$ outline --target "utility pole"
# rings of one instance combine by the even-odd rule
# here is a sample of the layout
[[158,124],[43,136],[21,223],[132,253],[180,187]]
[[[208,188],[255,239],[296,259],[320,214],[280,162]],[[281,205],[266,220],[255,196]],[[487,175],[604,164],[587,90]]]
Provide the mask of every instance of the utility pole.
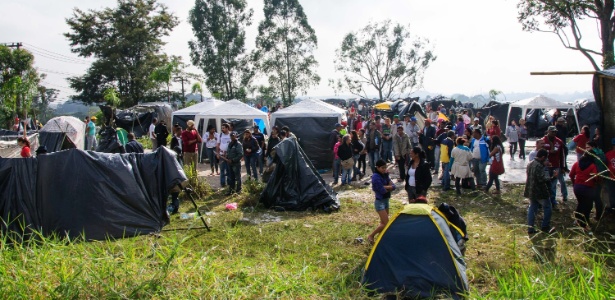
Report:
[[15,48],[19,49],[21,49],[19,48],[23,46],[23,43],[19,42],[15,43],[2,43],[2,45],[10,48]]
[[182,76],[179,76],[174,78],[177,81],[181,81],[182,99],[182,104],[186,105],[185,104],[186,100],[185,96],[184,81],[188,82],[188,80]]

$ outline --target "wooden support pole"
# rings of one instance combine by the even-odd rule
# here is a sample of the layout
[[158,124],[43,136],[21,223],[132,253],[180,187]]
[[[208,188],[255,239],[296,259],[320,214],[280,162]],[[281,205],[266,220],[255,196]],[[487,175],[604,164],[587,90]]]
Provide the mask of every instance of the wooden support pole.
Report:
[[595,71],[555,71],[551,72],[530,72],[530,75],[593,75],[597,72]]

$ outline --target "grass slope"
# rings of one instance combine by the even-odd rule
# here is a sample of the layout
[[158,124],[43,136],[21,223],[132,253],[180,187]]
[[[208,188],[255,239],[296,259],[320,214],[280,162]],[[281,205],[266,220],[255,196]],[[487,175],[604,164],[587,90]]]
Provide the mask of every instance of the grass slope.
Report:
[[[369,299],[369,295],[360,286],[361,273],[370,250],[370,245],[355,241],[357,237],[365,237],[378,223],[373,207],[371,190],[367,187],[352,187],[340,191],[342,210],[331,214],[316,212],[275,212],[247,205],[254,202],[262,185],[246,183],[243,194],[231,198],[204,188],[209,194],[198,201],[201,211],[210,211],[207,216],[212,232],[201,229],[164,231],[160,234],[113,241],[92,242],[70,241],[46,238],[43,243],[8,246],[6,237],[0,247],[0,298],[5,299],[253,299]],[[467,252],[468,276],[471,285],[470,298],[488,299],[503,298],[554,299],[603,299],[615,297],[613,262],[613,227],[600,223],[594,236],[584,235],[570,227],[573,204],[569,202],[563,212],[554,212],[553,219],[559,233],[551,237],[539,236],[529,241],[523,227],[527,204],[523,202],[521,186],[509,186],[501,197],[492,197],[483,193],[469,193],[457,198],[453,193],[430,192],[430,199],[436,203],[447,202],[456,206],[468,222],[470,239]],[[203,226],[198,219],[180,219],[179,213],[165,229],[177,229]],[[391,212],[401,211],[405,192],[394,193]],[[240,202],[240,210],[226,212],[224,205],[230,202]],[[189,202],[183,202],[181,212],[195,212]],[[602,222],[613,223],[613,218]]]

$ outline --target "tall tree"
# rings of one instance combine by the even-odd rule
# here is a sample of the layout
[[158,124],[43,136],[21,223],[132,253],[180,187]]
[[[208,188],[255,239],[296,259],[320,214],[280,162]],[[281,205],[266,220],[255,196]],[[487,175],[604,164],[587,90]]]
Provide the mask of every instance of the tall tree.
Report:
[[[518,19],[525,31],[531,31],[551,32],[556,34],[565,48],[579,51],[588,59],[595,70],[600,70],[601,66],[605,69],[615,65],[614,54],[615,28],[614,22],[615,18],[614,0],[521,0],[518,4]],[[592,19],[596,21],[598,36],[601,41],[601,49],[593,49],[582,41],[584,34],[579,23],[585,19]],[[603,62],[597,62],[595,57],[599,57]]]
[[196,94],[198,92],[200,96],[200,102],[203,102],[203,93],[204,91],[200,83],[199,82],[195,82],[192,86],[191,88],[191,92],[192,94]]
[[41,85],[37,87],[38,93],[34,98],[32,104],[31,111],[35,114],[37,119],[44,123],[49,119],[52,111],[53,110],[49,108],[49,104],[57,100],[59,92],[59,90],[46,87]]
[[395,95],[399,96],[408,90],[421,88],[425,71],[436,58],[429,46],[429,41],[421,38],[411,40],[410,32],[408,28],[399,24],[394,24],[389,20],[378,23],[371,23],[357,32],[351,32],[345,36],[340,47],[336,52],[335,70],[344,73],[343,82],[348,91],[356,95],[367,98],[367,89],[372,88],[376,90],[380,100],[389,99]]
[[253,10],[247,8],[246,0],[196,0],[194,8],[190,11],[189,18],[196,40],[190,41],[189,45],[191,52],[192,63],[202,69],[206,76],[205,84],[213,92],[220,92],[226,100],[240,98],[239,92],[240,88],[247,86],[252,78],[253,74],[249,62],[249,58],[245,53],[245,27],[251,25]]
[[0,102],[2,123],[9,126],[13,123],[10,123],[15,115],[26,116],[30,108],[33,98],[37,93],[37,88],[41,79],[41,77],[33,66],[34,62],[34,56],[26,50],[22,49],[13,49],[0,45]]
[[69,79],[71,87],[81,93],[75,97],[85,102],[90,103],[103,101],[103,91],[112,86],[117,87],[119,96],[124,106],[132,106],[141,101],[157,100],[156,93],[158,87],[150,76],[153,70],[165,64],[165,56],[160,52],[164,44],[162,37],[167,36],[178,23],[177,17],[167,11],[167,7],[154,0],[118,0],[116,8],[106,8],[99,11],[91,10],[87,12],[75,9],[72,17],[66,20],[70,28],[70,32],[64,34],[70,42],[73,52],[83,57],[92,57],[96,58],[84,76],[73,77]]
[[317,46],[317,38],[315,32],[308,22],[307,17],[298,0],[264,0],[264,18],[258,27],[259,34],[256,40],[257,49],[255,59],[259,65],[260,71],[269,75],[270,86],[276,88],[282,98],[284,105],[287,106],[291,104],[298,92],[307,92],[308,87],[319,84],[320,78],[314,71],[318,64],[314,57],[313,52]]

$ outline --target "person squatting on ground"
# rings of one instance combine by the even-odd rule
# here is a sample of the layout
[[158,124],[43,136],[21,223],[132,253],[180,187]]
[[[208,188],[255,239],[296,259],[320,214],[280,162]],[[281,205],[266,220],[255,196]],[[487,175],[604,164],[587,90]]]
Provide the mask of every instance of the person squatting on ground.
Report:
[[584,153],[580,160],[573,164],[570,171],[569,176],[573,184],[573,191],[577,200],[577,206],[575,210],[575,217],[577,225],[587,231],[589,231],[589,219],[595,197],[601,197],[597,193],[596,184],[597,184],[595,175],[597,174],[598,170],[589,151]]
[[188,126],[186,130],[182,132],[181,141],[182,139],[182,147],[184,163],[189,166],[196,170],[196,165],[198,157],[198,144],[201,144],[202,142],[201,136],[195,128],[195,124],[193,120],[190,120],[186,122]]
[[557,130],[555,126],[549,126],[546,136],[542,138],[543,144],[543,149],[547,150],[549,154],[548,158],[549,164],[547,165],[550,175],[557,174],[551,184],[550,200],[554,210],[557,209],[556,193],[558,180],[560,182],[561,188],[562,198],[564,202],[567,201],[568,194],[564,178],[564,174],[566,170],[566,163],[564,151],[565,145],[563,141],[556,136]]
[[465,141],[463,138],[457,138],[455,148],[451,152],[450,164],[452,165],[451,169],[451,173],[455,178],[455,183],[456,193],[461,196],[461,189],[462,181],[468,183],[472,190],[475,190],[475,187],[473,179],[473,175],[470,168],[470,162],[472,159],[472,154],[469,148],[464,145]]
[[410,140],[408,136],[404,131],[404,127],[400,125],[401,126],[397,126],[396,132],[393,138],[393,150],[396,162],[398,166],[400,178],[399,177],[399,182],[405,181],[406,166],[411,149]]
[[491,166],[489,172],[489,180],[484,190],[486,192],[488,192],[491,186],[495,183],[496,189],[497,190],[492,193],[497,194],[501,193],[501,188],[499,179],[499,175],[503,175],[505,171],[503,159],[504,149],[501,141],[499,137],[494,135],[491,141],[491,148],[490,157],[492,157],[492,161]]
[[389,203],[391,196],[391,191],[395,190],[395,185],[390,178],[387,169],[387,163],[383,160],[378,160],[375,165],[376,171],[372,176],[372,190],[374,191],[375,197],[374,206],[380,220],[380,222],[378,226],[367,238],[370,243],[373,243],[375,236],[383,231],[389,220]]
[[219,134],[216,132],[216,128],[212,125],[208,130],[208,131],[205,137],[205,153],[209,161],[211,171],[210,176],[214,176],[214,171],[219,175],[219,168],[218,163],[219,165],[218,159],[216,155],[216,149],[218,142],[219,138]]
[[229,187],[228,191],[226,195],[230,195],[234,193],[241,193],[241,161],[244,154],[242,144],[238,141],[236,132],[230,132],[231,141],[228,145],[226,157],[221,157],[228,163],[229,175]]
[[482,188],[486,186],[487,180],[486,166],[488,165],[490,154],[489,147],[487,143],[486,136],[483,136],[481,129],[475,129],[473,132],[473,137],[470,144],[470,149],[472,152],[472,170],[476,179],[477,187]]
[[258,141],[252,135],[249,129],[245,129],[243,136],[242,143],[244,154],[244,161],[247,174],[249,178],[253,178],[254,180],[258,180],[258,171],[257,167],[258,163],[257,160],[259,159],[261,151]]
[[530,202],[527,215],[528,234],[531,235],[537,232],[534,227],[536,215],[539,208],[541,205],[544,212],[541,227],[541,231],[549,233],[553,231],[550,226],[550,222],[552,213],[552,204],[549,199],[550,195],[550,183],[552,179],[556,178],[557,174],[550,177],[545,165],[548,161],[548,151],[544,149],[540,149],[536,154],[536,158],[529,163],[526,169],[526,182],[524,192],[524,197],[529,198]]
[[408,195],[409,204],[413,202],[420,196],[426,196],[429,188],[432,182],[432,178],[429,166],[425,159],[426,157],[425,152],[419,147],[414,147],[410,152],[410,162],[409,160],[407,175],[405,179],[405,189]]

